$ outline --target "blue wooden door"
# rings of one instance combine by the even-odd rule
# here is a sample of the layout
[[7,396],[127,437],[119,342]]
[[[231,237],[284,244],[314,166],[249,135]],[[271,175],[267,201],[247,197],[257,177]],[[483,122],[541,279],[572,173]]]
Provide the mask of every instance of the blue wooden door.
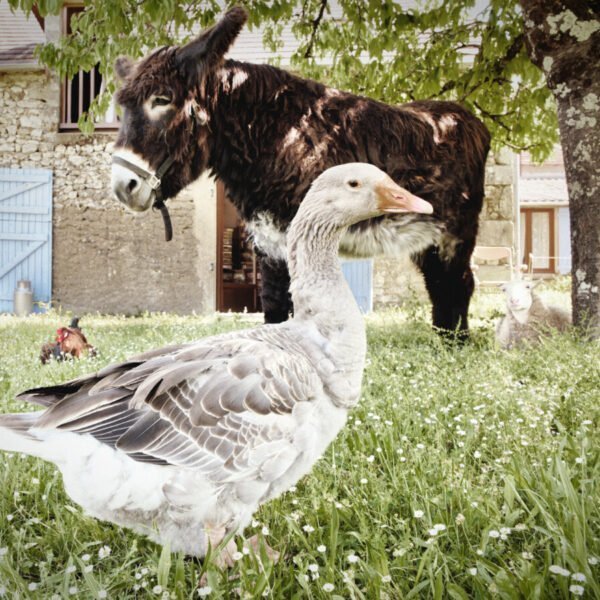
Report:
[[341,260],[342,270],[360,309],[364,313],[372,311],[372,285],[373,263],[373,259],[366,259],[364,260]]
[[[18,280],[30,280],[32,284],[34,302],[49,303],[51,295],[52,274],[51,270],[52,224],[52,171],[40,169],[16,169],[0,168],[0,312],[13,312],[13,293]],[[44,306],[35,303],[35,311],[43,310]]]

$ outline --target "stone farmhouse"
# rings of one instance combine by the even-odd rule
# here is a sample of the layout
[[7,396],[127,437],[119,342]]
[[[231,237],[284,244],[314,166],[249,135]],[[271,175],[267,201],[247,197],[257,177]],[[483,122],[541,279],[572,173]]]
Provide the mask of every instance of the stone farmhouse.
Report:
[[[258,309],[256,262],[245,238],[242,225],[218,182],[204,176],[170,202],[175,238],[166,244],[159,213],[135,216],[122,210],[110,192],[110,158],[118,124],[115,114],[108,114],[92,136],[84,136],[77,128],[77,119],[104,86],[99,71],[81,72],[70,81],[61,81],[36,61],[33,52],[36,45],[69,33],[69,20],[80,8],[69,5],[60,16],[42,20],[11,12],[6,3],[0,4],[0,312],[12,311],[12,290],[17,279],[30,279],[34,285],[34,299],[73,311],[135,314],[144,311],[171,311],[182,313]],[[568,270],[568,227],[566,189],[558,158],[546,170],[532,166],[524,156],[520,164],[508,150],[491,158],[487,168],[486,203],[481,217],[478,244],[523,248],[521,260],[530,255],[558,258],[538,258],[533,268],[548,273]],[[375,258],[366,269],[366,307],[400,304],[410,288],[422,289],[420,278],[408,260]],[[229,56],[251,62],[271,62],[275,57],[263,48],[260,34],[243,31]],[[290,32],[277,59],[282,66],[287,65],[295,42]],[[524,205],[519,209],[514,193],[522,187]],[[525,181],[519,184],[519,170]]]

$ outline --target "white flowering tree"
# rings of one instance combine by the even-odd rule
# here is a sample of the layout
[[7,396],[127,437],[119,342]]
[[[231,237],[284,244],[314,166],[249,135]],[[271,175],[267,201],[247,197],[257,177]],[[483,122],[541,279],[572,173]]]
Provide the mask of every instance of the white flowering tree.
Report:
[[[486,122],[492,134],[494,146],[529,151],[536,160],[547,156],[560,135],[565,159],[571,210],[573,269],[572,296],[575,322],[600,335],[600,164],[598,131],[600,87],[600,8],[597,2],[578,0],[433,0],[403,2],[355,0],[249,0],[237,2],[249,8],[251,26],[263,25],[267,44],[277,51],[283,29],[288,23],[301,43],[293,58],[291,67],[306,75],[326,80],[331,84],[392,103],[425,98],[459,100]],[[40,48],[40,60],[63,75],[98,64],[109,81],[106,94],[91,107],[91,114],[104,114],[115,86],[111,81],[113,60],[119,55],[141,56],[149,48],[182,41],[182,33],[214,22],[223,6],[216,0],[84,0],[85,11],[71,22],[73,35]],[[65,0],[9,0],[9,4],[44,15],[59,12]],[[79,122],[84,132],[94,128],[90,117]]]

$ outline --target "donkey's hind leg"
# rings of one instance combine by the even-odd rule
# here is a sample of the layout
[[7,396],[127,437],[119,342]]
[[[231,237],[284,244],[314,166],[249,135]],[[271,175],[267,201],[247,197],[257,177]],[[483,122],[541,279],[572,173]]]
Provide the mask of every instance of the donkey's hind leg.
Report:
[[264,315],[265,323],[279,323],[288,320],[290,314],[293,314],[293,306],[289,292],[290,278],[287,264],[284,260],[274,259],[263,255],[260,258],[260,267],[262,282],[261,299]]
[[443,333],[454,332],[461,339],[466,339],[468,335],[468,312],[470,300],[474,289],[474,280],[470,265],[470,252],[465,251],[464,247],[457,248],[456,254],[450,259],[441,258],[436,247],[431,246],[415,259],[415,263],[423,273],[427,290],[432,303],[432,315],[433,325]]

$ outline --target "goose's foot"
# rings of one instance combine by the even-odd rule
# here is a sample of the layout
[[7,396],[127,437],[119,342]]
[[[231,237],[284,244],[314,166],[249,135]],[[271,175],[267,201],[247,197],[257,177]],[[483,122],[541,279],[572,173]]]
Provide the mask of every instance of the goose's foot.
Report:
[[256,556],[260,556],[263,548],[266,555],[273,563],[277,563],[280,557],[280,553],[270,547],[264,539],[265,538],[259,538],[259,535],[255,535],[245,541],[244,544],[245,547],[252,550]]
[[[254,553],[260,559],[263,551],[268,559],[274,563],[278,562],[280,558],[280,552],[272,549],[263,538],[255,535],[244,541],[243,546]],[[212,559],[213,564],[221,569],[231,568],[235,562],[233,556],[237,551],[237,546],[232,538]],[[212,548],[217,548],[223,539],[226,532],[225,528],[207,530],[207,535]],[[207,585],[208,581],[208,571],[205,571],[201,577],[198,586],[203,587]]]
[[[231,568],[234,563],[233,554],[238,550],[234,540],[230,539],[223,548],[217,551],[219,546],[226,534],[226,527],[219,527],[217,528],[206,528],[206,534],[212,550],[216,553],[211,556],[212,563],[220,569]],[[201,577],[199,583],[199,587],[203,587],[207,585],[207,581],[208,571],[205,571]]]

